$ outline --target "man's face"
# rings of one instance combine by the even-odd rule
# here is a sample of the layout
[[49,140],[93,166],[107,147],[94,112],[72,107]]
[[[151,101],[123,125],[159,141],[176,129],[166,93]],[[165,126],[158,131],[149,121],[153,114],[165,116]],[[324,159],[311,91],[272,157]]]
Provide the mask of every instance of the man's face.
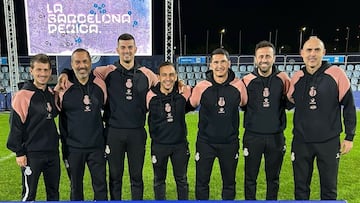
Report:
[[130,63],[134,61],[135,53],[136,55],[137,48],[135,44],[134,40],[119,40],[117,49],[116,49],[120,59],[120,61],[127,63]]
[[171,92],[177,79],[177,75],[174,67],[170,65],[165,65],[167,66],[162,66],[159,71],[159,76],[158,76],[160,83],[160,88],[162,91],[163,92]]
[[255,54],[255,64],[259,70],[263,75],[267,75],[271,74],[272,67],[275,61],[274,50],[270,47],[264,47],[257,49],[257,50]]
[[34,62],[33,67],[31,67],[30,72],[30,73],[32,76],[33,77],[35,86],[39,87],[41,86],[45,86],[50,79],[52,71],[49,63]]
[[88,78],[91,71],[91,60],[87,53],[85,52],[76,52],[72,55],[71,60],[71,66],[77,78],[80,80]]
[[216,54],[212,56],[212,61],[211,59],[210,67],[213,71],[214,76],[219,77],[223,77],[227,76],[229,67],[230,67],[231,63],[226,57],[224,54]]
[[319,39],[315,38],[312,38],[305,42],[305,43],[301,51],[301,55],[306,66],[306,67],[311,68],[317,68],[321,66],[323,57],[325,54],[325,49],[323,44]]

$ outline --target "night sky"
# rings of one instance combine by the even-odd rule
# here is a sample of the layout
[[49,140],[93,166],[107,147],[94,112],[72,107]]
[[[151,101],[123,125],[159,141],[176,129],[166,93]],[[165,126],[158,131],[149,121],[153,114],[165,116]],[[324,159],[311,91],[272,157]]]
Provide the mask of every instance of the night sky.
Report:
[[[319,6],[317,1],[288,1],[284,4],[274,0],[254,0],[250,1],[238,0],[174,0],[174,43],[176,47],[176,54],[205,54],[220,46],[220,31],[223,27],[226,31],[223,37],[223,45],[232,54],[253,54],[255,44],[261,40],[269,40],[275,44],[278,51],[287,54],[297,54],[299,47],[300,28],[306,26],[306,30],[303,34],[304,40],[311,35],[318,35],[325,43],[328,52],[338,53],[345,52],[346,37],[349,30],[348,47],[348,52],[359,52],[360,47],[359,32],[360,18],[357,6],[349,0],[342,0],[335,4],[329,3]],[[164,53],[164,5],[165,0],[153,0],[153,54],[159,55]],[[25,18],[23,0],[14,0],[17,32],[18,55],[27,55]],[[6,39],[3,8],[3,1],[0,1],[0,19],[1,55],[6,54]]]
[[[225,27],[226,31],[223,37],[223,44],[225,48],[229,49],[230,53],[253,54],[254,47],[257,42],[261,40],[270,40],[278,47],[284,46],[286,52],[293,53],[298,53],[299,45],[300,28],[306,26],[307,28],[303,35],[304,39],[312,35],[317,35],[324,40],[325,44],[328,45],[328,53],[335,45],[338,51],[344,51],[345,41],[347,32],[346,27],[350,28],[349,37],[349,41],[355,51],[359,51],[359,39],[356,38],[359,34],[360,19],[358,10],[354,4],[347,0],[339,1],[335,4],[329,3],[323,6],[315,5],[320,3],[320,1],[288,1],[284,4],[274,0],[254,0],[250,1],[238,0],[225,0],[221,1],[211,0],[201,0],[193,1],[188,0],[181,1],[183,34],[186,34],[188,46],[187,50],[197,50],[204,52],[206,45],[206,32],[209,31],[209,43],[215,48],[220,45],[220,30]],[[241,32],[241,44],[239,38]],[[239,51],[239,43],[242,47]],[[339,41],[335,43],[337,37]],[[340,27],[339,31],[335,30]]]

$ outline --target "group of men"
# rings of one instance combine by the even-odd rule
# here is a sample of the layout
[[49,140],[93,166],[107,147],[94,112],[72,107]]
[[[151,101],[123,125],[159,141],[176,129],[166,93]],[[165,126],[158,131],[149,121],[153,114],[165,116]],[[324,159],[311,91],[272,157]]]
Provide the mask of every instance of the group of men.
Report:
[[[111,200],[121,200],[125,155],[128,162],[132,200],[142,200],[144,191],[143,170],[147,136],[145,128],[146,116],[151,140],[151,157],[154,173],[153,189],[156,200],[166,200],[166,179],[168,159],[171,160],[179,200],[189,200],[189,188],[187,173],[190,154],[185,117],[187,112],[199,109],[199,118],[195,156],[196,165],[195,198],[199,200],[209,200],[209,184],[214,160],[218,158],[222,180],[222,200],[234,200],[236,196],[236,173],[240,152],[240,110],[244,111],[244,135],[242,141],[244,160],[244,192],[246,200],[255,200],[258,174],[262,157],[264,158],[267,188],[265,199],[275,201],[278,197],[280,172],[286,150],[284,131],[286,127],[286,110],[294,109],[293,136],[291,152],[295,187],[294,193],[296,201],[310,199],[310,186],[314,160],[316,159],[321,183],[321,199],[332,200],[337,199],[337,178],[340,155],[348,153],[352,149],[356,123],[356,111],[349,81],[342,69],[323,61],[325,46],[319,38],[312,36],[305,42],[301,51],[305,66],[290,78],[286,73],[278,70],[275,65],[275,46],[267,41],[260,41],[255,48],[254,62],[256,69],[242,78],[237,78],[231,68],[230,54],[223,48],[216,49],[210,54],[209,69],[206,73],[206,79],[191,87],[183,84],[178,78],[174,64],[165,61],[158,67],[157,74],[135,62],[136,46],[134,36],[126,33],[119,36],[117,48],[119,59],[113,64],[92,69],[90,53],[84,49],[76,49],[71,56],[71,70],[64,70],[54,93],[46,84],[51,75],[49,58],[42,53],[31,58],[31,73],[34,78],[15,94],[12,104],[11,125],[7,147],[16,153],[16,160],[22,171],[23,188],[22,197],[24,201],[35,201],[39,176],[43,172],[48,200],[59,200],[60,159],[57,128],[54,119],[59,113],[59,121],[62,155],[71,183],[70,200],[84,200],[83,187],[84,170],[87,163],[91,176],[95,200],[108,200],[108,187]],[[340,135],[344,123],[346,138],[340,144]],[[109,168],[109,182],[107,185],[106,162]]]

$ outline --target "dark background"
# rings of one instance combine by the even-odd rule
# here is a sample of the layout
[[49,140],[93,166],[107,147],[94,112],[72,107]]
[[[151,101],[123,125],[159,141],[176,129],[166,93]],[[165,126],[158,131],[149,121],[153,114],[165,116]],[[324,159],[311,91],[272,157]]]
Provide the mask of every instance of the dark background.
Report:
[[[325,42],[327,53],[346,53],[346,43],[348,43],[347,52],[360,52],[360,12],[355,1],[346,0],[338,1],[289,1],[261,0],[174,0],[174,42],[176,55],[206,54],[215,48],[220,47],[220,31],[223,27],[226,31],[223,35],[223,45],[232,54],[253,54],[255,44],[261,40],[269,40],[275,44],[278,52],[285,54],[297,54],[299,49],[300,28],[306,26],[306,30],[303,34],[304,40],[311,35],[317,35]],[[154,55],[164,54],[164,14],[165,0],[153,0],[153,51]],[[27,56],[26,30],[24,4],[23,0],[14,0],[18,52],[18,56]],[[6,37],[3,0],[0,0],[0,22],[1,56],[7,55]],[[349,38],[346,37],[349,32]]]

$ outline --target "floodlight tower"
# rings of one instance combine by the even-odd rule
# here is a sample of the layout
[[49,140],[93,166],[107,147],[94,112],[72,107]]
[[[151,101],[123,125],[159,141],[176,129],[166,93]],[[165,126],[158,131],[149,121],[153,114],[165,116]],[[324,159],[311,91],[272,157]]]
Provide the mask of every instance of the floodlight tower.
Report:
[[174,46],[173,39],[173,4],[174,6],[173,0],[166,0],[165,3],[165,61],[173,62],[173,50]]
[[223,43],[223,35],[224,35],[226,31],[224,27],[223,29],[220,30],[220,48],[224,48]]
[[349,41],[350,27],[346,27],[347,32],[346,39],[345,53],[349,52],[348,51],[348,46],[349,48],[348,44],[349,46]]
[[306,30],[306,27],[301,27],[299,31],[300,31],[299,42],[299,50],[300,52],[302,48],[303,38],[303,34]]
[[4,12],[6,28],[7,43],[8,55],[8,61],[9,71],[10,81],[11,93],[15,93],[18,89],[17,85],[19,81],[18,61],[17,46],[16,36],[15,19],[14,5],[13,0],[4,0]]

